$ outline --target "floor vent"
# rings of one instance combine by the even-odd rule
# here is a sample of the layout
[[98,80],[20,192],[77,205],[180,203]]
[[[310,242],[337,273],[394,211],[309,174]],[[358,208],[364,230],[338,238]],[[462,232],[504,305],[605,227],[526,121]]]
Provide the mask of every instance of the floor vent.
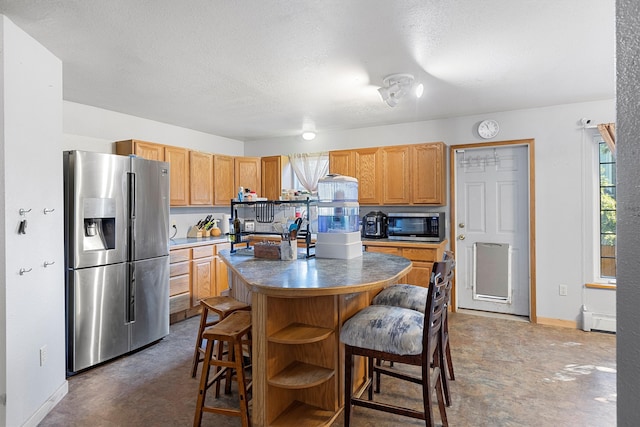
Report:
[[591,312],[587,311],[583,311],[583,325],[582,329],[585,331],[597,331],[616,332],[616,317],[613,315],[609,315]]

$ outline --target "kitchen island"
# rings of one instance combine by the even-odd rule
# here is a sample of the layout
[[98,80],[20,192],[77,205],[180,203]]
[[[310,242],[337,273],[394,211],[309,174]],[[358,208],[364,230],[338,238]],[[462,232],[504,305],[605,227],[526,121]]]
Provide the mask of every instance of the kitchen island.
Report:
[[[252,306],[252,331],[253,347],[252,358],[253,392],[252,424],[256,426],[329,426],[340,413],[344,403],[343,395],[344,381],[343,365],[344,355],[339,339],[340,328],[344,321],[369,304],[374,295],[383,288],[394,283],[411,269],[411,261],[403,257],[386,254],[365,252],[362,257],[347,260],[300,257],[297,261],[284,261],[255,258],[251,250],[240,250],[233,254],[225,250],[219,254],[228,267],[231,296]],[[365,373],[363,363],[355,368],[354,384],[359,387],[364,381]]]

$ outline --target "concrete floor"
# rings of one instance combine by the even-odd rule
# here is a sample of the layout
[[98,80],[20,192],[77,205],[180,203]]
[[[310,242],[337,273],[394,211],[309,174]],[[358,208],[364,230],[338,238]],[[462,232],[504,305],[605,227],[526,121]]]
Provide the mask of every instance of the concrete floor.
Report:
[[[451,385],[453,403],[446,411],[450,426],[558,426],[603,427],[616,425],[616,390],[615,335],[531,324],[517,321],[452,312],[450,316],[450,335],[456,379]],[[143,350],[69,378],[69,392],[39,426],[89,426],[93,427],[130,426],[192,426],[199,380],[190,377],[191,359],[198,323],[198,318],[191,318],[171,326],[171,334],[160,342]],[[356,407],[352,413],[352,426],[394,427],[425,424],[421,421]],[[422,405],[419,386],[385,377],[379,400],[387,399],[418,408]],[[239,419],[204,413],[202,426],[240,426]],[[223,402],[234,404],[237,394],[222,398]],[[333,426],[342,427],[343,422],[341,414]]]

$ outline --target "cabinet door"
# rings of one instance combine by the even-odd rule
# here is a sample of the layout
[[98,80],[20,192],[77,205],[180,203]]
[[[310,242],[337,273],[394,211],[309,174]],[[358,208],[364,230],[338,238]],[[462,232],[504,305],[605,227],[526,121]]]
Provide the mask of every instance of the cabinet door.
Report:
[[198,305],[200,300],[212,296],[216,296],[215,283],[215,265],[213,256],[206,258],[201,258],[192,261],[191,278],[192,276],[191,303],[193,307]]
[[352,150],[342,150],[338,151],[329,151],[329,173],[334,174],[338,174],[355,177],[355,169],[354,162],[355,152]]
[[228,275],[228,270],[227,266],[224,262],[220,257],[215,257],[215,282],[216,294],[220,295],[229,288]]
[[[279,200],[283,186],[283,181],[284,169],[288,160],[286,156],[270,156],[261,158],[261,190],[259,196],[265,197],[269,200]],[[289,182],[286,187],[290,186]]]
[[170,206],[186,206],[189,202],[189,159],[188,150],[183,148],[165,146],[165,161],[170,162]]
[[230,205],[230,200],[234,198],[237,191],[234,182],[234,158],[230,156],[218,155],[214,155],[213,160],[213,173],[214,177],[213,181],[214,189],[214,205]]
[[[410,146],[404,145],[393,147],[385,147],[381,149],[382,162],[383,166],[381,171],[382,175],[382,184],[383,204],[411,204],[411,188],[410,181],[411,173],[410,168],[411,164],[410,157]],[[422,179],[418,176],[414,180]]]
[[160,144],[132,139],[131,140],[127,140],[115,142],[116,154],[123,155],[135,154],[136,156],[151,160],[163,161],[165,160],[164,151],[165,146]]
[[157,144],[141,141],[135,141],[135,154],[140,157],[151,160],[164,161],[164,146]]
[[438,142],[439,143],[422,144],[412,146],[412,154],[411,152],[413,177],[412,182],[412,202],[418,204],[423,204],[444,205],[446,201],[445,185],[446,181],[445,170],[445,147],[444,143]]
[[409,272],[405,277],[403,282],[409,284],[425,287],[429,286],[430,277],[433,264],[426,262],[421,262],[413,261],[412,268]]
[[189,176],[190,182],[190,205],[213,205],[213,155],[205,153],[190,151],[190,172]]
[[261,177],[260,167],[261,163],[261,159],[258,157],[235,157],[235,186],[236,190],[241,186],[246,189],[250,189],[255,191],[259,191],[261,187],[260,183]]
[[370,149],[363,149],[355,150],[355,176],[358,180],[359,204],[380,204],[381,198],[381,172],[380,151],[377,147]]

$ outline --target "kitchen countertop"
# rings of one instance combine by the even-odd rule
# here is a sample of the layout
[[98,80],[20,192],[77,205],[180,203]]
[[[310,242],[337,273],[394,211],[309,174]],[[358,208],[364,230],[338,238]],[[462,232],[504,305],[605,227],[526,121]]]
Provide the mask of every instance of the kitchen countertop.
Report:
[[192,238],[178,238],[170,239],[170,249],[179,249],[196,246],[216,244],[229,242],[227,236],[218,236],[216,237]]

